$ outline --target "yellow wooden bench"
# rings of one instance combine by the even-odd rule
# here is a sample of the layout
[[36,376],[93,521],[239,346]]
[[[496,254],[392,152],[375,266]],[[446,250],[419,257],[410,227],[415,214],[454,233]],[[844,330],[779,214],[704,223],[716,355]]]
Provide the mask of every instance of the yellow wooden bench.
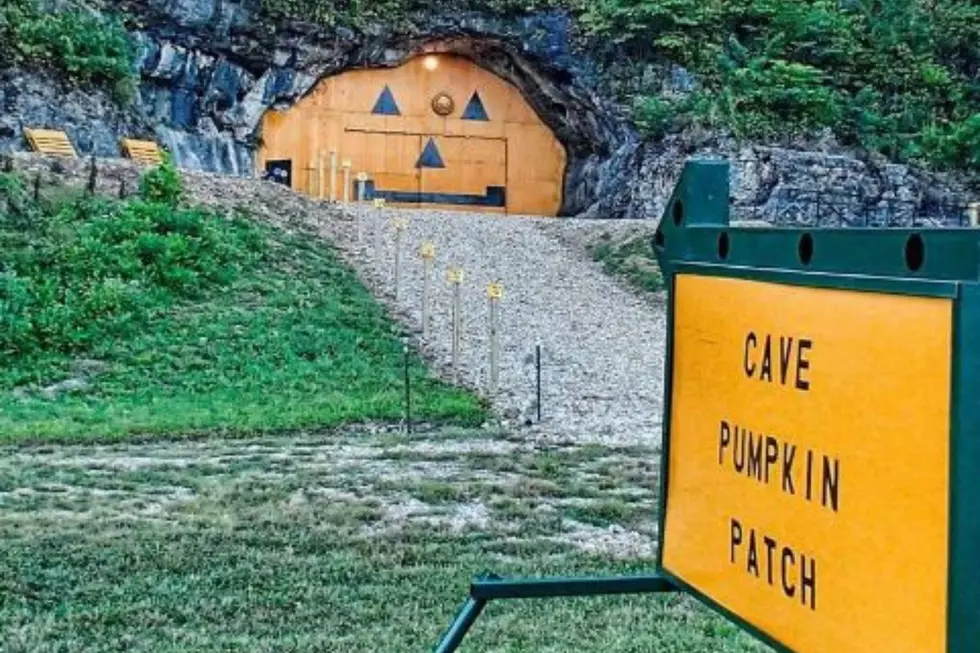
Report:
[[141,163],[153,165],[157,165],[161,164],[163,160],[162,153],[156,142],[130,139],[123,139],[122,144],[123,152],[126,157]]
[[77,158],[77,154],[66,133],[61,131],[24,128],[25,136],[28,142],[33,151],[43,154],[61,156],[71,158]]

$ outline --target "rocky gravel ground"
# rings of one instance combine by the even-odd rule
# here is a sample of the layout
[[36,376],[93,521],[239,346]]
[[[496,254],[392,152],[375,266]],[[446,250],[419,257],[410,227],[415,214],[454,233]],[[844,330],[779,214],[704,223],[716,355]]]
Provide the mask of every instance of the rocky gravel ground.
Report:
[[[492,401],[509,426],[528,425],[542,437],[611,444],[653,444],[659,441],[663,388],[666,312],[663,296],[641,296],[603,273],[587,256],[584,245],[597,233],[652,229],[651,223],[636,224],[472,214],[468,213],[357,207],[350,210],[352,220],[337,220],[321,225],[323,233],[348,249],[348,254],[374,292],[414,329],[423,350],[443,373],[451,373],[452,321],[452,286],[447,281],[448,268],[457,264],[465,271],[461,292],[462,335],[460,381],[482,392],[489,393],[490,342],[488,284],[494,280],[503,284],[499,328],[500,353],[499,388]],[[419,252],[423,241],[431,241],[437,250],[431,277],[431,321],[427,337],[421,338],[423,265]],[[535,346],[540,344],[542,352],[542,423],[536,423]],[[397,218],[408,221],[401,239],[401,277],[396,298],[394,272]],[[361,241],[356,240],[359,220]]]
[[[371,289],[412,332],[415,344],[440,374],[451,376],[452,291],[446,275],[450,266],[458,265],[465,271],[461,292],[462,341],[458,381],[483,393],[488,393],[490,353],[487,283],[498,280],[503,286],[499,325],[500,358],[498,391],[490,399],[507,427],[523,426],[540,439],[622,445],[659,443],[662,408],[666,315],[663,295],[642,295],[603,273],[586,251],[603,233],[615,239],[653,231],[654,221],[563,220],[428,210],[375,209],[367,206],[344,209],[310,200],[272,183],[185,171],[187,188],[195,200],[216,207],[243,207],[258,217],[281,224],[313,227],[334,243]],[[90,161],[66,161],[22,154],[14,157],[12,165],[47,184],[59,179],[80,185],[88,179]],[[98,160],[98,187],[103,193],[134,192],[141,167],[122,160]],[[423,264],[418,252],[423,241],[432,241],[436,251],[431,278],[431,321],[427,337],[422,337]],[[395,219],[408,221],[402,238],[400,292],[394,297]],[[535,345],[542,349],[542,423],[536,421]]]

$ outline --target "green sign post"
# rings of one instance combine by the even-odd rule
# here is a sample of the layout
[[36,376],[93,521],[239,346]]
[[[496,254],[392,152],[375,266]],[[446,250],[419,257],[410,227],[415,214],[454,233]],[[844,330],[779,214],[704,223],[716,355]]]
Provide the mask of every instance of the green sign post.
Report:
[[649,575],[603,578],[505,579],[485,576],[472,582],[469,599],[435,651],[453,652],[488,602],[495,599],[685,591],[779,650],[800,653],[835,653],[840,650],[969,653],[980,639],[980,589],[973,562],[980,554],[980,418],[980,250],[980,231],[968,229],[818,229],[731,227],[729,220],[729,168],[723,161],[691,161],[685,168],[652,243],[668,286],[667,366],[657,564]]

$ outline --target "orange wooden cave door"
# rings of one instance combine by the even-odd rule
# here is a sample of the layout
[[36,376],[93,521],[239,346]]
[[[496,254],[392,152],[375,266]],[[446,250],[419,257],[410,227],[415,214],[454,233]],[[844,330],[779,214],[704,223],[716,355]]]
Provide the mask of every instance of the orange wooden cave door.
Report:
[[[345,128],[341,142],[340,153],[368,177],[364,190],[365,199],[383,198],[393,206],[442,208],[503,213],[507,206],[507,142],[502,139],[456,136],[375,132]],[[350,197],[356,198],[361,191],[354,179]]]
[[[359,198],[357,177],[366,177],[363,199],[383,198],[392,205],[555,216],[562,204],[566,150],[515,87],[464,58],[451,55],[429,55],[415,58],[396,68],[355,70],[324,79],[295,105],[282,111],[270,110],[262,119],[262,144],[256,161],[260,169],[283,165],[291,174],[283,176],[294,189],[323,197],[343,198],[345,182],[350,199]],[[330,179],[330,153],[334,154],[336,170]],[[350,165],[347,175],[343,171],[344,162]]]

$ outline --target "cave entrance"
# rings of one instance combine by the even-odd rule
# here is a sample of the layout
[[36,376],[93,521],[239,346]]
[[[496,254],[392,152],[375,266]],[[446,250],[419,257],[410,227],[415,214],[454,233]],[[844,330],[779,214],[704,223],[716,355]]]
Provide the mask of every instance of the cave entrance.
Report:
[[[350,71],[322,80],[305,98],[285,111],[269,110],[262,121],[262,146],[258,153],[260,170],[268,160],[293,160],[292,188],[313,196],[342,198],[345,179],[351,184],[349,197],[370,200],[383,197],[391,205],[553,216],[561,209],[566,150],[514,86],[460,55],[430,54],[412,58],[397,68]],[[365,180],[359,190],[357,178]]]

